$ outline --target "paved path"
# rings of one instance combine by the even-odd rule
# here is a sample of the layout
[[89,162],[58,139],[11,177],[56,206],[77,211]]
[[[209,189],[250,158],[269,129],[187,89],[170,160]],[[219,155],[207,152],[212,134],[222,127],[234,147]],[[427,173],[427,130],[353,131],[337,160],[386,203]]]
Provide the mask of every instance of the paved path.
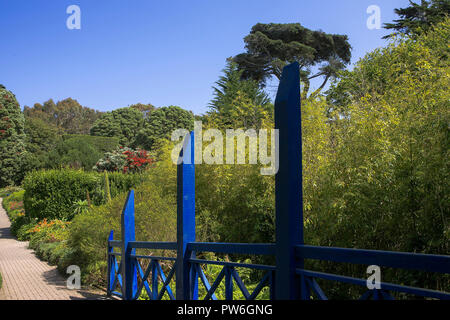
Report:
[[2,205],[2,200],[0,197],[0,270],[3,280],[3,285],[0,291],[0,300],[69,300],[92,299],[105,299],[101,292],[94,293],[83,290],[70,290],[66,288],[66,281],[58,272],[56,268],[40,260],[34,255],[33,250],[28,249],[28,242],[17,241],[12,235],[10,231],[10,222]]

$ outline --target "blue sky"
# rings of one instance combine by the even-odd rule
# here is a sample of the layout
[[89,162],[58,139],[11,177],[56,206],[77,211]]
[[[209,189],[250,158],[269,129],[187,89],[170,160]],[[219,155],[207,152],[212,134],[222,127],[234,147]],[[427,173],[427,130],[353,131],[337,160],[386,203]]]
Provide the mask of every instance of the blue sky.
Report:
[[[356,61],[366,53],[387,43],[380,38],[387,34],[387,30],[369,30],[366,26],[368,5],[377,5],[381,8],[381,22],[389,22],[396,18],[393,9],[408,6],[408,0],[226,0],[191,0],[187,1],[161,0],[0,0],[0,28],[2,32],[0,48],[0,82],[15,94],[21,106],[41,103],[51,98],[57,101],[69,97],[76,99],[83,105],[103,111],[111,110],[138,102],[151,103],[156,106],[178,105],[197,114],[204,113],[212,96],[212,87],[224,68],[226,58],[243,52],[244,44],[243,39],[255,23],[283,23],[298,22],[314,31],[320,29],[328,33],[347,34],[353,48],[352,63]],[[74,4],[81,8],[81,30],[70,30],[65,26],[68,15],[65,8]]]

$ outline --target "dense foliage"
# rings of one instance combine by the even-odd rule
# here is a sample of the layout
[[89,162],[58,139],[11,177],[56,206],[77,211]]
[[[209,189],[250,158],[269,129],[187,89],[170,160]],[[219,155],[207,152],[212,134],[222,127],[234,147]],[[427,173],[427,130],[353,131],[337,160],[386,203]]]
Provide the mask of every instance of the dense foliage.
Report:
[[435,25],[445,20],[450,14],[450,0],[421,0],[420,4],[410,0],[410,4],[408,7],[404,8],[395,9],[395,12],[400,18],[393,21],[393,23],[386,23],[384,27],[389,30],[394,30],[393,34],[383,37],[386,38],[390,38],[400,34],[405,34],[411,36],[416,36],[428,31],[430,29]]
[[[251,32],[244,39],[246,52],[238,55],[233,59],[238,65],[244,79],[253,79],[262,83],[274,76],[280,79],[283,67],[290,63],[296,61],[300,64],[301,72],[301,78],[306,87],[304,91],[306,96],[309,88],[309,81],[314,78],[323,77],[323,82],[319,89],[320,90],[324,87],[329,79],[336,77],[338,71],[342,70],[350,61],[351,55],[351,48],[346,35],[328,34],[322,31],[313,31],[297,23],[277,24],[273,23],[267,24],[258,23],[252,27]],[[319,71],[312,75],[313,66],[318,66]]]
[[126,107],[128,108],[120,108],[104,114],[94,123],[90,130],[90,134],[94,136],[114,137],[118,137],[121,145],[124,146],[130,145],[134,140],[138,132],[142,127],[144,121],[143,114],[138,109]]
[[[81,200],[88,200],[88,196],[93,204],[99,205],[105,202],[105,191],[104,184],[106,183],[102,175],[94,172],[86,172],[79,170],[63,169],[65,170],[52,170],[34,171],[28,174],[24,179],[23,186],[25,190],[24,203],[27,216],[41,220],[45,218],[50,219],[54,219],[71,220],[74,215],[74,202]],[[109,175],[110,191],[113,197],[138,185],[142,180],[142,176],[130,174],[126,175],[119,173],[112,173]]]
[[208,116],[203,119],[212,127],[217,128],[250,128],[259,129],[263,127],[263,122],[273,118],[273,106],[267,93],[261,89],[258,82],[254,80],[242,80],[243,70],[238,70],[238,65],[229,59],[226,67],[223,71],[223,74],[216,83],[216,87],[213,87],[214,92],[214,96],[209,106]]
[[51,99],[41,104],[37,103],[31,108],[27,106],[24,107],[24,114],[26,118],[40,119],[44,121],[48,124],[56,127],[66,134],[88,134],[91,126],[97,120],[101,113],[97,111],[80,105],[76,100],[69,98],[56,103]]
[[51,151],[46,154],[47,158],[46,168],[58,168],[62,167],[79,168],[86,170],[91,170],[98,160],[106,152],[114,150],[119,144],[119,139],[115,137],[101,137],[85,135],[64,135],[59,143]]
[[135,173],[142,172],[148,168],[153,162],[153,160],[146,150],[139,149],[135,150],[130,148],[124,147],[119,147],[113,151],[105,153],[103,158],[98,161],[93,168],[95,170],[99,172],[107,171],[112,172]]
[[159,108],[150,113],[143,123],[143,127],[139,131],[132,145],[136,147],[140,147],[149,150],[153,150],[160,139],[170,139],[171,133],[177,129],[183,129],[192,130],[194,123],[194,116],[192,112],[183,109],[177,106],[168,106]]
[[[248,52],[239,58],[260,59],[265,63],[264,70],[247,69],[238,62],[230,60],[215,86],[209,112],[200,118],[206,128],[217,128],[222,132],[230,128],[273,128],[273,106],[262,88],[266,72],[277,72],[295,56],[307,68],[323,63],[322,77],[340,76],[326,93],[303,96],[301,105],[304,233],[306,243],[314,245],[443,254],[450,252],[449,168],[450,78],[449,50],[450,22],[448,18],[423,33],[395,38],[385,47],[370,52],[349,71],[339,71],[350,57],[346,37],[310,31],[297,24],[277,25],[256,25],[246,39]],[[175,106],[161,108],[140,104],[105,113],[93,124],[90,138],[84,135],[62,136],[70,127],[69,122],[61,120],[54,122],[45,120],[53,106],[49,101],[44,109],[35,107],[26,120],[24,129],[19,110],[10,93],[3,89],[2,107],[7,105],[15,117],[13,134],[21,138],[25,129],[27,150],[37,156],[28,162],[30,167],[47,167],[49,163],[90,168],[96,163],[92,172],[67,169],[33,171],[26,176],[23,185],[25,191],[11,187],[0,192],[13,225],[13,233],[23,240],[28,240],[39,256],[58,265],[61,270],[71,264],[80,265],[84,282],[105,284],[106,236],[111,229],[120,232],[120,216],[128,189],[135,188],[136,234],[138,240],[155,241],[173,241],[176,237],[176,168],[170,156],[174,144],[168,140],[173,129],[192,129],[194,114]],[[197,241],[264,243],[275,241],[274,176],[261,176],[260,165],[196,165],[196,207]],[[383,281],[450,291],[449,276],[385,269]],[[366,270],[361,266],[306,261],[308,268],[361,278],[366,276]],[[325,282],[320,284],[330,298],[352,298],[361,293],[358,288]],[[250,287],[255,286],[255,273],[249,272],[243,275]],[[235,261],[246,257],[218,255],[210,258]],[[206,271],[209,278],[220,270],[210,266]],[[274,263],[269,259],[252,258],[251,262]],[[284,35],[292,41],[275,41],[276,36]],[[264,47],[274,54],[267,56],[258,50]],[[302,72],[303,82],[307,85],[308,72]],[[278,56],[284,50],[294,56]],[[250,77],[252,71],[261,78]],[[217,294],[222,297],[221,286]]]
[[23,177],[24,156],[26,151],[25,146],[24,117],[19,105],[14,94],[7,90],[4,86],[0,85],[0,188],[3,187],[20,182]]

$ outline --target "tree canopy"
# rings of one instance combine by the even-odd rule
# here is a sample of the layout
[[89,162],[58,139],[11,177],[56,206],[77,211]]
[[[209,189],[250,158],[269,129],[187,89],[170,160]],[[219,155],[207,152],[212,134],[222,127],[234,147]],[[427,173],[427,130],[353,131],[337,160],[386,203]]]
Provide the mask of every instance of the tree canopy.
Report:
[[410,0],[410,7],[395,9],[395,13],[400,16],[400,19],[394,20],[393,23],[386,23],[383,27],[389,30],[394,30],[394,33],[386,36],[383,38],[390,38],[400,33],[412,36],[428,31],[430,27],[444,20],[448,16],[450,15],[450,0],[421,0],[421,3],[419,4]]
[[136,108],[124,107],[126,108],[120,108],[104,114],[94,123],[90,130],[90,134],[94,136],[114,137],[118,137],[121,145],[126,146],[131,144],[134,140],[138,132],[142,127],[144,120],[142,112]]
[[14,94],[6,89],[4,86],[0,86],[0,187],[4,187],[10,185],[19,183],[23,177],[23,160],[26,152],[25,147],[24,117],[19,105]]
[[221,128],[237,128],[241,127],[248,128],[261,128],[263,119],[273,117],[273,106],[269,97],[260,87],[257,81],[252,79],[244,80],[242,78],[243,70],[238,70],[237,64],[230,59],[228,59],[226,68],[223,70],[223,74],[216,83],[213,88],[214,92],[214,96],[209,106],[209,120],[214,122],[215,125]]
[[194,116],[192,112],[183,109],[177,106],[169,106],[167,107],[162,107],[158,108],[149,114],[148,118],[143,123],[142,129],[139,130],[134,141],[133,141],[132,146],[139,147],[149,150],[153,149],[158,140],[163,139],[169,139],[173,130],[182,129],[192,130],[194,123]]
[[37,103],[31,108],[27,106],[24,107],[24,114],[26,118],[38,118],[46,122],[55,126],[64,133],[69,134],[89,134],[90,126],[98,119],[101,114],[101,112],[85,107],[81,106],[78,101],[71,98],[67,98],[56,103],[51,99],[43,103],[43,105]]
[[[308,92],[310,79],[321,77],[325,78],[318,90],[322,89],[330,78],[336,77],[338,71],[343,69],[351,60],[351,48],[346,35],[328,34],[322,31],[313,31],[297,23],[277,24],[273,23],[267,24],[258,23],[252,27],[251,32],[244,38],[246,51],[234,57],[234,61],[238,64],[238,68],[243,71],[242,75],[243,79],[253,79],[264,85],[268,78],[274,76],[280,79],[284,66],[295,61],[299,62],[301,69],[301,78],[305,85],[305,92]],[[313,67],[318,67],[318,72],[312,74]]]

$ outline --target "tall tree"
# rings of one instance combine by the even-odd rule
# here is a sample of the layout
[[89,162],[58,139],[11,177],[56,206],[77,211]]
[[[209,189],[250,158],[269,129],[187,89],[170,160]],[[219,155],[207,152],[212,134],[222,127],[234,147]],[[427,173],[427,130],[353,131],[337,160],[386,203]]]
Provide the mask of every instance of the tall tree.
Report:
[[390,38],[400,33],[412,36],[428,31],[430,27],[444,20],[446,16],[450,16],[450,0],[430,0],[432,1],[423,0],[418,4],[410,0],[410,7],[395,9],[395,13],[401,18],[393,21],[395,23],[386,23],[383,27],[389,30],[394,30],[394,33],[386,36],[384,38]]
[[[242,79],[243,70],[238,70],[238,66],[230,57],[227,61],[227,65],[216,84],[213,88],[214,92],[214,96],[209,106],[210,109],[208,115],[218,121],[217,125],[223,128],[232,128],[239,124],[246,123],[245,127],[255,127],[258,121],[237,121],[236,117],[243,118],[253,117],[257,114],[261,114],[265,112],[270,116],[273,112],[273,106],[268,95],[260,87],[257,81],[251,79],[247,80]],[[254,115],[245,115],[244,113],[251,113]],[[247,107],[242,110],[243,104]],[[243,110],[245,109],[249,112]]]
[[133,147],[140,147],[149,150],[153,150],[157,141],[163,139],[169,139],[173,130],[182,129],[193,130],[194,116],[192,112],[183,109],[177,106],[169,106],[167,107],[161,107],[150,113],[149,117],[144,121],[142,129],[138,133],[133,143]]
[[57,144],[62,140],[61,136],[57,127],[39,118],[27,117],[25,119],[26,149],[28,153],[26,160],[26,171],[45,167],[48,162],[48,153],[54,149]]
[[150,103],[148,104],[137,103],[130,106],[130,108],[133,108],[138,110],[142,112],[144,118],[147,118],[151,112],[155,110],[157,108],[151,104]]
[[[252,27],[251,33],[244,38],[246,51],[234,57],[234,61],[238,64],[239,69],[243,71],[242,78],[247,79],[253,79],[264,84],[270,77],[274,76],[280,79],[284,66],[295,61],[299,62],[301,69],[301,78],[304,83],[304,94],[308,93],[310,80],[319,77],[325,78],[317,91],[322,89],[330,78],[336,77],[338,71],[343,69],[351,60],[351,48],[346,35],[328,34],[322,31],[312,31],[298,23],[278,24],[271,23],[267,24],[258,23]],[[318,67],[318,71],[313,74],[312,67]]]
[[14,94],[6,89],[3,85],[0,85],[0,187],[4,187],[10,185],[19,183],[23,177],[23,158],[26,152],[25,147],[24,117]]
[[102,115],[93,125],[89,133],[94,136],[119,137],[121,146],[128,146],[133,142],[137,134],[142,127],[144,120],[142,112],[135,108],[125,107],[108,112]]
[[56,103],[51,99],[47,101],[42,105],[37,103],[31,108],[27,106],[24,107],[24,113],[26,118],[38,118],[52,125],[54,125],[60,129],[62,133],[73,134],[88,134],[90,128],[93,124],[100,116],[101,112],[85,107],[80,105],[76,99],[68,98]]

